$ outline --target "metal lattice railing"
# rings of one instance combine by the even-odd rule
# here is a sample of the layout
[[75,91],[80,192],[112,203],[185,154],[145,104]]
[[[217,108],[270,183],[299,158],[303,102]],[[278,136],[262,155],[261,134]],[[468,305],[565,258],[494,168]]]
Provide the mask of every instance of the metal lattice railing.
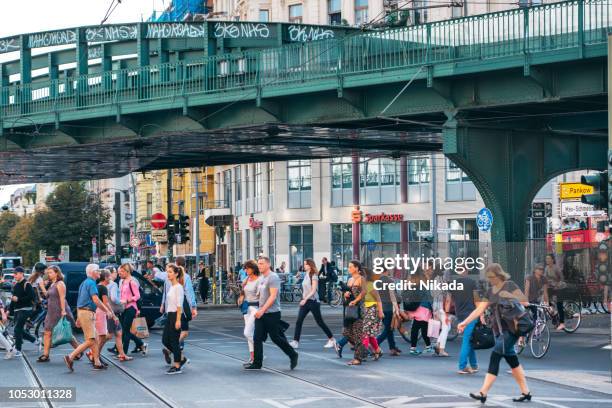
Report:
[[82,110],[88,108],[109,108],[109,113],[118,104],[159,100],[197,94],[221,93],[234,90],[249,91],[254,95],[269,89],[307,81],[336,78],[342,76],[440,63],[476,60],[490,60],[495,58],[549,52],[606,43],[608,34],[612,32],[612,0],[575,0],[526,8],[522,8],[413,26],[348,35],[343,38],[288,45],[282,47],[213,56],[193,61],[184,61],[111,71],[58,80],[44,81],[38,80],[31,84],[13,84],[0,90],[0,118],[16,118],[11,122],[26,124],[30,115]]

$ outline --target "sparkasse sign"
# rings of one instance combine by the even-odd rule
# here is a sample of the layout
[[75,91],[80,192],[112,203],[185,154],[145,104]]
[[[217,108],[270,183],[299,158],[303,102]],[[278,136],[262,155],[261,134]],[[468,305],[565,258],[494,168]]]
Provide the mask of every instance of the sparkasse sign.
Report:
[[579,183],[559,183],[560,189],[560,199],[564,200],[571,199],[571,200],[580,199],[582,195],[589,194],[593,194],[594,190],[592,186],[586,185]]
[[385,223],[402,222],[404,217],[403,214],[388,214],[383,213],[379,214],[365,214],[365,218],[364,223]]

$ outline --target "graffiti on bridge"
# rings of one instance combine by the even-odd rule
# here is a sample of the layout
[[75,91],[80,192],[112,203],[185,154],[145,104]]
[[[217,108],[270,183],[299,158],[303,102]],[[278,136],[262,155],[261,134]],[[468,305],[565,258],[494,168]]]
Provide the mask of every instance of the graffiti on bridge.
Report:
[[0,53],[5,53],[14,51],[18,51],[20,49],[18,37],[12,37],[12,38],[8,38],[0,39]]
[[295,42],[304,42],[335,38],[335,34],[332,30],[319,27],[312,27],[304,26],[292,25],[288,27],[288,32],[290,41]]
[[261,23],[245,23],[223,22],[217,22],[214,27],[214,34],[215,38],[228,38],[232,39],[243,38],[270,38],[270,30],[267,24]]
[[206,37],[206,32],[207,32],[205,24],[169,23],[155,23],[148,25],[147,34],[146,38],[199,38]]

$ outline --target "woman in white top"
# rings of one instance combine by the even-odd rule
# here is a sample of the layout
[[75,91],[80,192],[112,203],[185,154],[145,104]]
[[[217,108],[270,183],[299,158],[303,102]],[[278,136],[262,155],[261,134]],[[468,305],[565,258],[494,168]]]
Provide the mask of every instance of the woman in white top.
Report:
[[328,341],[324,347],[329,348],[335,347],[336,342],[330,330],[323,320],[320,309],[320,304],[318,292],[318,273],[316,265],[312,259],[307,259],[304,263],[305,274],[302,283],[302,297],[294,334],[294,338],[289,344],[296,349],[299,347],[299,343],[303,322],[309,312],[312,312],[317,324],[324,332],[328,336]]
[[243,265],[243,269],[247,272],[247,277],[242,283],[242,294],[239,300],[239,306],[246,302],[249,304],[246,310],[242,308],[245,323],[244,334],[245,338],[247,339],[250,358],[249,362],[252,363],[254,358],[254,343],[253,339],[255,327],[255,313],[257,312],[259,304],[259,290],[260,274],[257,263],[253,260],[249,260]]
[[168,275],[167,277],[171,285],[167,297],[167,318],[162,337],[162,342],[164,346],[163,353],[167,361],[169,361],[171,353],[174,357],[172,366],[165,374],[178,374],[182,373],[181,368],[186,362],[185,358],[181,359],[181,351],[179,341],[181,330],[181,315],[185,296],[183,286],[180,281],[184,279],[183,274],[183,269],[174,264],[169,264],[167,268]]

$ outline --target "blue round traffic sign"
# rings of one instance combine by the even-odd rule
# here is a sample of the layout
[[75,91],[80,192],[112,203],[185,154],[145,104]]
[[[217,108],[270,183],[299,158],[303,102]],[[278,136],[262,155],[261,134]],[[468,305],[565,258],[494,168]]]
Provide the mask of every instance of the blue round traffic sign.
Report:
[[367,241],[367,248],[370,252],[371,251],[375,250],[376,246],[376,244],[375,240],[371,239]]
[[476,218],[477,225],[480,231],[486,232],[490,230],[492,226],[493,221],[493,217],[491,211],[485,207],[480,210],[477,215],[477,220]]

